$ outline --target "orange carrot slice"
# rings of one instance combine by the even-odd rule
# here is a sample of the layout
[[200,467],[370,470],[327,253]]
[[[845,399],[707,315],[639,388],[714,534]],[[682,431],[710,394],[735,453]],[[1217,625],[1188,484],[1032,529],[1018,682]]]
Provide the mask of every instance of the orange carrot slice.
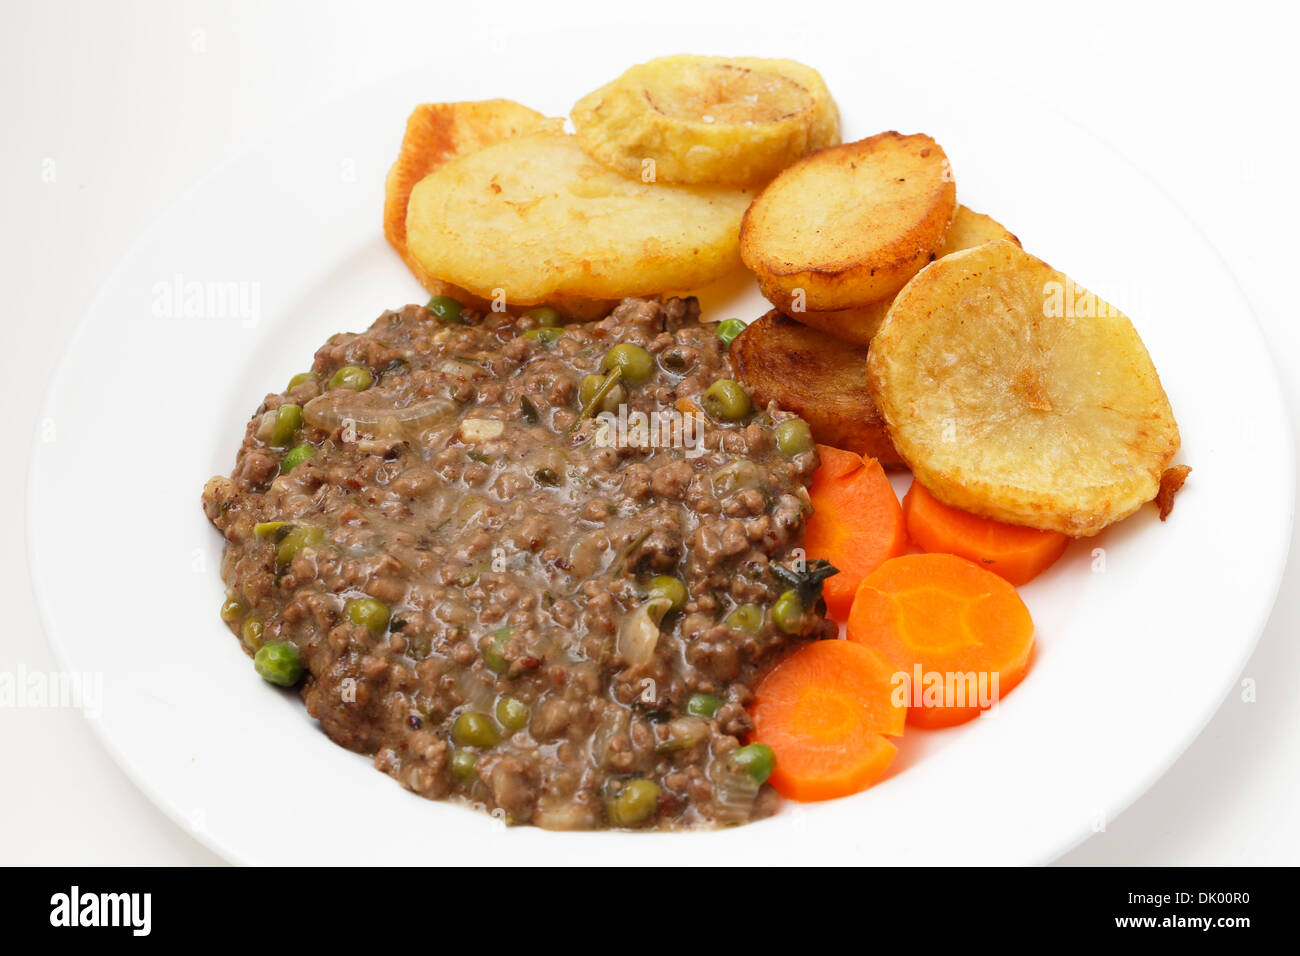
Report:
[[847,634],[849,641],[873,648],[905,674],[909,683],[908,722],[922,727],[943,727],[967,721],[1011,690],[1025,674],[1034,643],[1034,627],[1030,614],[1013,587],[1002,578],[961,557],[945,554],[914,554],[890,559],[862,581],[848,621]]
[[927,552],[949,553],[969,559],[1018,586],[1026,583],[1048,568],[1062,555],[1070,539],[1061,533],[1011,525],[974,515],[940,502],[915,480],[902,501],[909,539]]
[[900,736],[905,729],[906,707],[893,682],[897,669],[872,649],[840,640],[825,640],[809,643],[784,659],[757,684],[750,712],[754,723],[753,740],[771,746],[777,760],[769,782],[783,796],[802,801],[826,800],[855,793],[872,785],[885,773],[897,750],[886,736]]
[[840,571],[824,583],[823,592],[831,618],[841,621],[847,619],[859,582],[888,558],[902,554],[907,550],[907,534],[901,508],[883,468],[876,459],[818,444],[821,463],[812,480],[810,491],[814,512],[806,525],[804,547],[809,559],[826,559]]

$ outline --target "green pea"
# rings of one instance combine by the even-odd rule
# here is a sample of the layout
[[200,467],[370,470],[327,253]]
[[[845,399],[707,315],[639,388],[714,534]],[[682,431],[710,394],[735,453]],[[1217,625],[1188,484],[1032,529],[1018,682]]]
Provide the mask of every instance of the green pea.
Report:
[[295,467],[315,456],[317,450],[312,445],[302,444],[295,447],[285,454],[281,461],[280,474],[287,474]]
[[433,296],[425,307],[440,321],[447,324],[463,324],[462,314],[463,308],[461,304],[453,298],[446,296]]
[[459,715],[453,723],[452,732],[453,741],[459,746],[489,749],[495,746],[499,741],[499,733],[489,717],[480,713],[466,712]]
[[750,604],[743,604],[733,609],[724,620],[724,625],[730,629],[748,634],[756,634],[762,627],[764,615],[762,609],[756,605]]
[[788,634],[797,633],[801,628],[804,612],[802,601],[797,591],[793,590],[788,590],[780,595],[773,607],[772,612],[773,620],[779,629]]
[[523,337],[530,339],[545,347],[551,346],[564,335],[564,330],[560,328],[548,327],[535,328],[523,333]]
[[264,630],[264,622],[260,617],[252,616],[245,619],[241,627],[241,637],[245,645],[251,650],[257,651],[262,645]]
[[324,529],[311,525],[302,524],[292,526],[279,540],[276,546],[276,565],[281,568],[288,566],[299,552],[305,548],[315,546],[324,540],[325,534]]
[[800,418],[795,418],[781,423],[775,430],[775,437],[778,448],[782,454],[789,458],[793,458],[802,453],[811,450],[814,446],[814,441],[810,427],[807,422]]
[[464,750],[454,750],[450,762],[451,770],[456,779],[467,782],[473,779],[475,775],[475,766],[478,760],[478,755],[470,751]]
[[286,392],[292,391],[296,387],[309,381],[316,381],[318,377],[315,372],[309,371],[296,374],[289,381]]
[[347,388],[359,391],[369,388],[373,383],[373,376],[369,369],[359,365],[349,365],[341,368],[334,373],[328,384],[328,388]]
[[266,644],[259,648],[254,658],[255,671],[270,683],[285,687],[293,686],[300,680],[304,669],[300,653],[295,645],[287,642],[278,641]]
[[547,327],[555,327],[561,325],[562,318],[559,312],[554,308],[547,306],[541,306],[528,310],[525,314],[536,322],[538,326]]
[[622,380],[630,384],[637,384],[647,381],[654,372],[654,357],[645,349],[629,343],[624,343],[615,346],[608,351],[602,361],[601,370],[606,373],[617,367],[622,369]]
[[738,383],[730,379],[718,379],[706,390],[702,398],[702,403],[706,412],[715,419],[735,421],[743,418],[752,412],[752,405],[748,395]]
[[[596,396],[605,382],[604,376],[592,374],[584,377],[581,381],[579,388],[579,400],[581,407],[586,408]],[[605,394],[598,407],[592,409],[593,412],[616,412],[619,406],[626,401],[627,393],[621,384],[615,384]]]
[[388,606],[379,600],[369,597],[350,599],[345,606],[345,614],[351,623],[365,628],[375,635],[381,635],[387,628],[390,617],[390,610]]
[[509,663],[504,656],[504,650],[513,632],[513,627],[503,627],[489,634],[483,644],[481,652],[485,665],[493,672],[497,674],[505,674],[509,669]]
[[682,610],[688,599],[688,594],[685,584],[678,578],[666,575],[660,575],[651,579],[648,586],[648,597],[653,599],[657,597],[666,598],[671,602],[669,610],[673,612]]
[[686,709],[688,714],[705,719],[713,719],[724,702],[714,694],[696,693],[689,698]]
[[607,802],[607,812],[611,823],[619,827],[635,827],[647,821],[655,814],[661,790],[659,786],[652,781],[644,779],[633,779],[626,782],[616,795]]
[[499,723],[509,731],[519,731],[529,724],[530,717],[530,710],[527,704],[518,698],[511,696],[504,696],[498,702],[496,708],[496,716]]
[[246,609],[242,600],[232,592],[228,592],[222,603],[220,612],[222,620],[227,624],[231,624],[239,620],[244,614]]
[[726,320],[718,324],[716,332],[718,336],[724,344],[729,346],[746,328],[746,324],[740,320],[735,318]]
[[286,403],[276,409],[274,420],[268,438],[270,445],[277,447],[287,446],[303,423],[301,406],[291,403]]
[[756,743],[740,747],[729,755],[728,762],[733,769],[745,772],[760,784],[766,782],[773,770],[776,762],[774,753],[770,747],[764,744]]

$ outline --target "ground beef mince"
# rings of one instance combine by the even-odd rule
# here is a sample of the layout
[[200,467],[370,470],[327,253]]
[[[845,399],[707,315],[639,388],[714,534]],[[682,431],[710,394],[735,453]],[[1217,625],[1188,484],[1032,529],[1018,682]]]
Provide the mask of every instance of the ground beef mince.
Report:
[[798,544],[810,508],[806,487],[818,462],[815,447],[780,450],[773,431],[790,416],[776,408],[750,409],[743,392],[709,389],[733,377],[724,345],[692,299],[628,300],[601,321],[558,327],[546,310],[521,317],[465,310],[453,324],[418,305],[384,313],[366,333],[334,335],[284,393],[268,395],[249,424],[231,476],[211,479],[202,495],[205,512],[227,540],[221,573],[230,590],[222,615],[250,654],[267,643],[294,645],[303,668],[301,692],[310,713],[337,744],[373,756],[376,766],[422,797],[459,797],[508,821],[561,829],[637,826],[675,828],[737,824],[771,813],[776,796],[728,759],[751,728],[746,709],[756,676],[797,643],[834,634],[834,625],[812,610],[793,625],[771,613],[786,584],[770,563],[798,564]]

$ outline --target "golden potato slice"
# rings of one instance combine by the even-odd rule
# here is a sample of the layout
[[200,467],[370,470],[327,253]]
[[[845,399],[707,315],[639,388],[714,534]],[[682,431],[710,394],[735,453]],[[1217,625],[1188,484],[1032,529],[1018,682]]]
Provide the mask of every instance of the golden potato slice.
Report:
[[883,322],[893,301],[892,297],[869,305],[833,311],[811,312],[795,312],[794,316],[800,323],[833,336],[844,342],[865,346],[869,344]]
[[[385,235],[430,295],[450,296],[465,305],[483,311],[491,309],[492,303],[427,272],[407,248],[406,223],[409,195],[417,182],[452,159],[520,133],[542,131],[562,132],[563,119],[550,118],[513,101],[499,99],[483,101],[425,104],[416,107],[408,120],[400,152],[386,179],[384,218]],[[606,315],[617,302],[579,298],[561,298],[549,303],[568,318],[593,319]]]
[[[804,324],[829,333],[849,342],[868,345],[882,323],[894,299],[888,298],[871,304],[834,311],[817,312],[809,311],[794,313],[794,317]],[[993,218],[959,205],[937,258],[998,239],[1004,239],[1020,245],[1018,238]]]
[[406,219],[409,196],[417,182],[452,159],[522,133],[562,129],[563,120],[549,118],[534,110],[510,100],[496,99],[483,101],[423,104],[416,107],[408,119],[398,158],[390,169],[385,184],[384,229],[386,237],[399,252],[406,256]]
[[859,141],[821,150],[795,163],[767,186],[746,213],[742,227],[741,252],[744,264],[756,273],[764,295],[783,312],[840,310],[889,298],[939,253],[956,210],[956,194],[950,164],[941,147],[928,135],[887,132]]
[[806,419],[817,442],[878,458],[885,467],[902,465],[867,389],[865,375],[868,350],[864,347],[847,344],[804,326],[774,310],[753,322],[730,345],[730,356],[737,375],[749,389],[758,408],[771,402]]
[[385,184],[384,231],[387,238],[431,295],[449,295],[465,304],[481,309],[488,307],[488,303],[426,272],[407,249],[406,234],[407,205],[411,191],[421,179],[453,158],[521,133],[543,130],[561,131],[564,120],[551,118],[511,100],[495,99],[483,101],[421,104],[409,116],[398,157],[388,173]]
[[660,58],[632,67],[616,80],[582,98],[573,108],[572,119],[581,146],[594,158],[628,177],[686,184],[716,184],[741,187],[762,185],[807,152],[839,143],[839,113],[819,72],[799,63],[781,59],[703,57],[684,55]]
[[648,184],[621,176],[589,158],[570,135],[536,134],[512,138],[453,160],[418,183],[411,195],[407,223],[409,250],[425,270],[489,299],[500,289],[512,305],[548,303],[563,297],[618,298],[689,290],[705,286],[739,267],[738,228],[750,195],[733,189]]
[[1020,240],[1003,225],[990,216],[976,212],[959,204],[939,253],[940,258],[949,254],[978,246],[996,240],[1005,240],[1021,246]]
[[1079,536],[1092,535],[1156,497],[1162,473],[1179,447],[1179,432],[1160,380],[1142,341],[1127,317],[1010,241],[999,240],[947,256],[925,269],[898,295],[868,354],[867,383],[899,453],[928,491],[947,504],[1000,521]]

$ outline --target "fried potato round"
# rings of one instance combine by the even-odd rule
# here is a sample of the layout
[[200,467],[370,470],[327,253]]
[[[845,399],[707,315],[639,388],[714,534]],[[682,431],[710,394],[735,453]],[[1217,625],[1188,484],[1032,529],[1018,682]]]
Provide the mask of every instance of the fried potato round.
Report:
[[709,284],[739,267],[738,226],[751,197],[744,192],[722,188],[647,184],[621,176],[589,158],[570,135],[536,134],[512,138],[451,161],[415,186],[408,206],[407,235],[410,251],[425,270],[487,299],[502,291],[511,305],[548,303],[564,297],[617,298],[692,290]]
[[715,184],[739,187],[760,186],[806,153],[840,142],[839,112],[818,71],[785,59],[727,58],[682,55],[660,58],[633,67],[614,81],[580,99],[571,112],[580,145],[589,155],[626,176],[680,184]]
[[[804,324],[829,333],[845,341],[865,345],[869,344],[883,322],[893,301],[890,297],[870,304],[833,311],[813,311],[795,312],[794,317]],[[959,205],[937,258],[1003,238],[1020,246],[1018,238],[993,218]]]
[[1162,473],[1180,446],[1179,432],[1166,395],[1142,341],[1127,316],[1009,241],[999,240],[947,256],[923,271],[898,295],[868,354],[867,384],[898,451],[924,487],[945,504],[1004,522],[1080,536],[1092,535],[1132,513],[1157,494]]
[[729,345],[733,366],[759,408],[771,402],[806,419],[817,442],[878,459],[886,467],[902,465],[866,386],[865,372],[868,349],[838,341],[772,310],[752,323]]
[[1005,240],[1021,246],[1020,240],[1002,224],[990,216],[973,211],[963,205],[959,205],[954,216],[939,253],[940,258],[950,254],[998,240]]
[[928,135],[887,132],[859,141],[821,150],[798,161],[766,186],[746,214],[741,231],[741,253],[745,265],[755,272],[764,295],[781,311],[832,311],[858,306],[890,297],[940,252],[956,208],[956,194],[950,164],[941,147]]
[[801,323],[811,328],[828,334],[845,343],[868,346],[883,322],[894,299],[890,298],[868,305],[833,311],[815,311],[795,312],[794,317]]
[[476,308],[485,309],[490,305],[468,292],[427,272],[407,248],[406,229],[407,207],[411,191],[419,181],[454,158],[522,133],[546,130],[560,132],[564,120],[550,118],[515,101],[496,99],[481,101],[423,104],[416,107],[409,116],[398,156],[387,176],[385,184],[384,235],[431,295],[447,295]]

